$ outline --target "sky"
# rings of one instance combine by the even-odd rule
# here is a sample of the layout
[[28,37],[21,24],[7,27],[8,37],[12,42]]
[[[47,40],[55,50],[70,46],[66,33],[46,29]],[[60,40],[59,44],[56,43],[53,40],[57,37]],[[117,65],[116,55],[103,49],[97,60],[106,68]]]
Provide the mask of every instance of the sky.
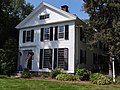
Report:
[[45,2],[54,6],[58,8],[61,8],[62,5],[67,5],[69,8],[69,12],[73,14],[75,14],[81,19],[88,19],[89,17],[89,15],[82,10],[83,0],[25,0],[25,1],[30,3],[35,6],[33,7],[36,8],[40,3],[44,1]]

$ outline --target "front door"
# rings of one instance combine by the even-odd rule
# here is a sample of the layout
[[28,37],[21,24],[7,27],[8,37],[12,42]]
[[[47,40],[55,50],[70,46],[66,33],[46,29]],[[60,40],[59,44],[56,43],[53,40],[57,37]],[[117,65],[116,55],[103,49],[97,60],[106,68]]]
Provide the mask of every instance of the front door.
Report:
[[30,71],[32,68],[32,53],[28,52],[28,60],[27,67]]
[[28,50],[30,51],[24,51],[26,52],[25,59],[25,68],[28,68],[30,71],[32,68],[32,64],[33,54],[32,50]]

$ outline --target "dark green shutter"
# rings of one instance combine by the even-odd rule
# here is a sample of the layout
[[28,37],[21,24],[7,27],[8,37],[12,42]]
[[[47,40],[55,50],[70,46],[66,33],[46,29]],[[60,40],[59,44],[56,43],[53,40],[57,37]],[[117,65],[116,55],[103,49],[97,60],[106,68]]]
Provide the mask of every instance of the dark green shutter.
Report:
[[69,25],[65,25],[65,40],[68,40],[69,38]]
[[34,30],[31,30],[31,42],[34,42]]
[[49,49],[49,65],[50,63],[49,68],[50,69],[52,69],[52,49]]
[[80,27],[80,41],[82,41],[83,37],[83,29],[84,28]]
[[57,48],[55,48],[54,51],[54,70],[57,66]]
[[64,50],[64,70],[68,70],[68,49],[66,47]]
[[26,35],[26,31],[23,31],[23,43],[25,43]]
[[42,65],[43,57],[43,49],[40,49],[40,56],[39,65],[39,69],[42,69]]
[[83,53],[81,49],[80,52],[80,64],[84,63],[83,62],[83,58],[81,57],[83,57]]
[[55,26],[55,31],[54,40],[58,40],[58,26]]
[[43,41],[43,38],[44,28],[41,28],[41,41]]
[[50,41],[54,40],[53,39],[53,27],[50,27]]
[[84,63],[86,64],[86,51],[84,51],[84,56],[85,54],[84,61],[85,59]]

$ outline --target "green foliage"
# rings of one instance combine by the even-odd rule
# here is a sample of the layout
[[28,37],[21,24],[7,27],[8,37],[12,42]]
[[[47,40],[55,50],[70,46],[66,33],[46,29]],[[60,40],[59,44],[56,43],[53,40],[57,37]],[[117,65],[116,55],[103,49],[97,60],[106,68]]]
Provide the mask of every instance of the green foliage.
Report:
[[6,41],[4,47],[3,45],[4,48],[0,50],[0,74],[5,74],[10,76],[12,73],[16,71],[17,59],[17,51],[18,53],[17,48],[17,44],[15,39],[10,39]]
[[[120,4],[119,0],[84,0],[84,10],[89,14],[90,18],[89,25],[93,28],[95,29],[92,29],[94,32],[89,34],[92,38],[90,41],[91,44],[94,44],[98,42],[99,41],[100,41],[106,45],[108,45],[107,48],[108,46],[107,50],[110,55],[114,53],[115,55],[119,56],[120,52],[120,38],[119,40],[120,32],[120,20],[119,22],[120,18]],[[91,31],[91,29],[89,29],[90,33]]]
[[112,83],[112,82],[111,78],[105,75],[98,73],[94,73],[90,75],[90,80],[91,80],[93,84],[103,85],[107,85]]
[[16,29],[15,26],[22,20],[33,10],[33,6],[28,3],[25,2],[25,0],[0,0],[0,17],[1,15],[0,20],[0,74],[6,74],[10,76],[10,74],[14,72],[16,69],[17,62],[18,58],[17,59],[18,50],[17,52],[18,46],[17,48],[18,42],[18,35],[19,37],[18,32],[20,31]]
[[4,75],[0,75],[0,79],[6,78],[10,78],[8,76]]
[[116,79],[116,83],[119,84],[120,84],[120,76],[117,76]]
[[0,17],[1,15],[0,20],[0,48],[2,48],[6,40],[10,38],[14,38],[18,40],[18,35],[19,37],[18,33],[20,31],[15,28],[15,26],[22,20],[30,14],[33,9],[33,7],[30,3],[26,3],[25,0],[6,0],[8,1],[4,0],[0,0]]
[[50,76],[51,78],[55,78],[57,75],[62,73],[61,70],[62,69],[58,67],[56,68],[55,69],[51,71]]
[[31,74],[29,70],[30,69],[25,68],[21,75],[22,78],[31,78]]
[[[103,48],[110,57],[114,54],[116,57],[120,58],[120,38],[119,40],[120,36],[120,0],[83,0],[84,2],[84,10],[88,13],[90,17],[89,26],[93,28],[91,29],[86,30],[90,32],[93,31],[93,32],[88,34],[90,35],[89,42],[88,42],[92,47],[94,46],[100,42],[102,43],[104,48]],[[109,64],[109,75],[110,75],[112,71],[111,67],[112,67],[110,63]],[[119,60],[120,60],[120,59],[116,59]],[[111,63],[111,60],[110,61]]]
[[84,81],[88,81],[90,76],[90,74],[91,72],[84,68],[82,69],[78,68],[76,71],[76,75],[78,75],[80,80]]
[[76,78],[74,75],[68,74],[58,74],[56,77],[57,80],[69,81],[73,81],[77,79]]

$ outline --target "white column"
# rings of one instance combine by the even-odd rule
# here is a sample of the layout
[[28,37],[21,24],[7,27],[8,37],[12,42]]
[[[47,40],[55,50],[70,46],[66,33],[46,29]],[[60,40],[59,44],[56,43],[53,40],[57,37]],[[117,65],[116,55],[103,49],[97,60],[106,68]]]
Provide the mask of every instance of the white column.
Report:
[[115,69],[114,58],[112,58],[112,62],[113,70],[113,82],[115,82]]

